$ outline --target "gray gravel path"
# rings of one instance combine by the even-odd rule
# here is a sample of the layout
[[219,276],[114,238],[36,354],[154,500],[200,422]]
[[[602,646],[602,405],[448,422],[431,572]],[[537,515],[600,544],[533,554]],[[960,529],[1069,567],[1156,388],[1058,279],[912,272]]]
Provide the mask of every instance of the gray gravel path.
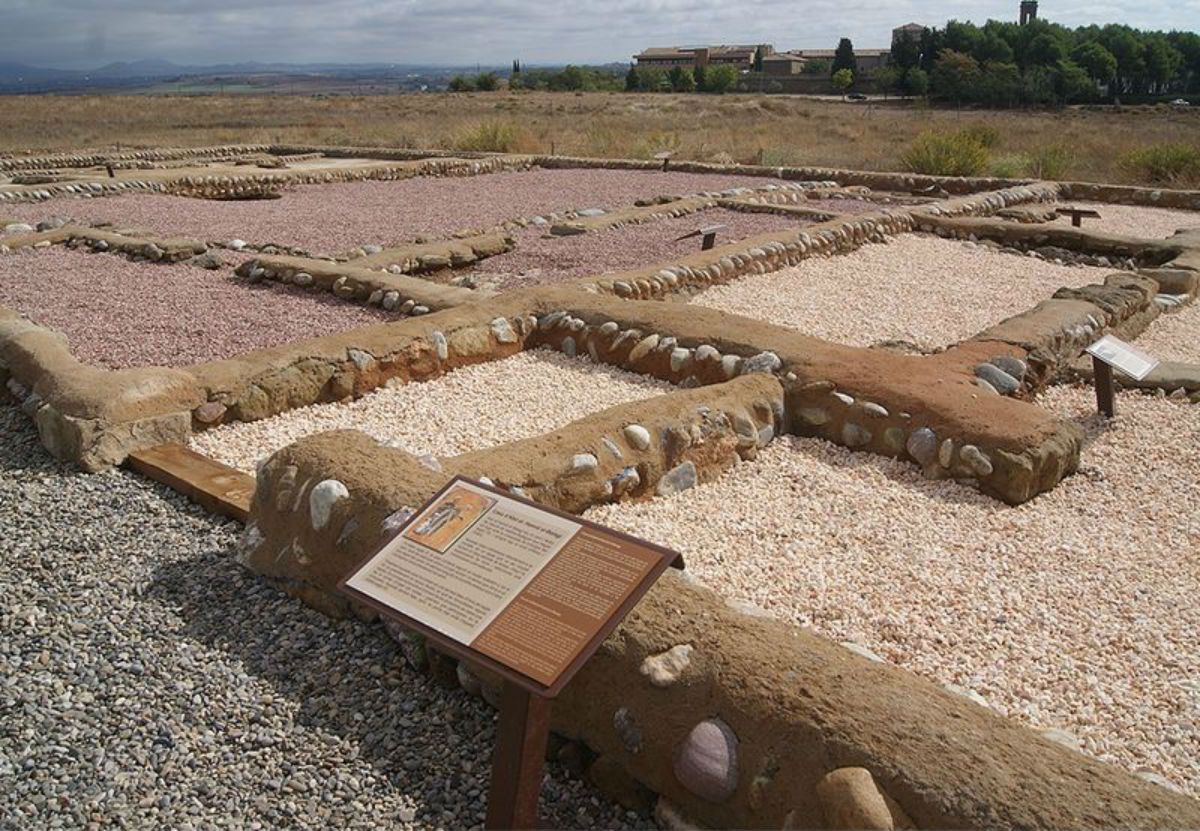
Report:
[[[408,669],[382,628],[350,621],[332,622],[236,566],[230,554],[239,526],[213,517],[171,492],[127,472],[85,476],[49,461],[24,415],[0,404],[0,586],[0,829],[88,828],[177,829],[219,828],[461,828],[481,826],[494,732],[494,712],[462,691],[448,692]],[[626,814],[553,767],[543,795],[544,812],[555,827],[630,828]]]

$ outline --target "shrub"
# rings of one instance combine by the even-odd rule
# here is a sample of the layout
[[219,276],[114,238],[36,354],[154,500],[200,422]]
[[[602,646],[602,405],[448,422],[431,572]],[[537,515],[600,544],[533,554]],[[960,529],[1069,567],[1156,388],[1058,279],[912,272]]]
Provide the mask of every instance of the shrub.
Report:
[[960,134],[975,141],[989,150],[993,150],[999,146],[1001,141],[1001,132],[994,126],[983,123],[974,123],[968,125],[960,130]]
[[475,88],[473,82],[469,79],[460,75],[456,75],[451,80],[448,87],[451,92],[462,92],[471,91]]
[[1010,154],[999,157],[992,161],[989,170],[989,174],[996,177],[1013,179],[1024,178],[1027,174],[1029,160],[1027,156],[1020,154]]
[[1072,151],[1064,145],[1055,143],[1041,146],[1027,155],[1027,175],[1039,179],[1060,179],[1064,176],[1073,157]]
[[458,150],[477,152],[513,152],[518,142],[519,135],[517,127],[509,121],[489,120],[475,125],[462,131],[455,140],[455,146]]
[[921,133],[900,159],[907,169],[921,174],[959,176],[975,176],[987,169],[990,159],[990,152],[977,138],[964,131],[942,132],[932,130]]
[[1119,161],[1119,167],[1128,175],[1140,181],[1159,184],[1180,185],[1189,185],[1200,183],[1200,148],[1179,143],[1164,143],[1144,147],[1125,154]]
[[475,81],[475,86],[478,91],[494,91],[498,89],[500,85],[499,77],[494,73],[488,72],[476,76]]

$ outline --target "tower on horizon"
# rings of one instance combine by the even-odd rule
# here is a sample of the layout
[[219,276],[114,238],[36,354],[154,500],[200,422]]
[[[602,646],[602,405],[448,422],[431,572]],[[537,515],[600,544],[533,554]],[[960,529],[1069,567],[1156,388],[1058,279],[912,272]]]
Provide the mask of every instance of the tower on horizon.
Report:
[[1020,25],[1023,26],[1032,21],[1037,19],[1038,11],[1038,4],[1037,0],[1023,0],[1020,4]]

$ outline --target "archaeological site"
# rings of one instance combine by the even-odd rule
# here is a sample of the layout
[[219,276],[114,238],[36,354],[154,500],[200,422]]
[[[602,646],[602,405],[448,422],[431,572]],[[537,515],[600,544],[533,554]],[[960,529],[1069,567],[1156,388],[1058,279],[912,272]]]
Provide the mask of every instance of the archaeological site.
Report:
[[[13,515],[15,552],[4,560],[0,691],[0,827],[483,828],[504,682],[487,662],[473,662],[348,594],[340,585],[456,476],[680,553],[552,701],[541,814],[553,828],[1200,828],[1200,303],[1200,192],[1026,179],[961,178],[832,169],[329,146],[238,145],[0,157],[0,380],[5,388],[2,500]],[[1086,350],[1108,335],[1157,361],[1141,378],[1113,369]],[[220,801],[225,825],[197,812]]]

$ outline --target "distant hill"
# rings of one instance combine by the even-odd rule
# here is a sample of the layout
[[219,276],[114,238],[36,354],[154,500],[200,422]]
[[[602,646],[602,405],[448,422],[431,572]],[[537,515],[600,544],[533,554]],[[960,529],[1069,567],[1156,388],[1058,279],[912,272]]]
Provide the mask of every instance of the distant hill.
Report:
[[463,67],[436,67],[421,65],[374,63],[362,64],[324,63],[298,64],[250,62],[208,65],[179,65],[163,59],[148,59],[126,62],[115,62],[90,70],[67,70],[37,67],[15,62],[0,62],[0,92],[71,92],[104,89],[126,89],[149,85],[161,81],[176,81],[187,78],[220,76],[227,77],[276,75],[372,78],[393,78],[409,75],[443,76],[467,69]]

